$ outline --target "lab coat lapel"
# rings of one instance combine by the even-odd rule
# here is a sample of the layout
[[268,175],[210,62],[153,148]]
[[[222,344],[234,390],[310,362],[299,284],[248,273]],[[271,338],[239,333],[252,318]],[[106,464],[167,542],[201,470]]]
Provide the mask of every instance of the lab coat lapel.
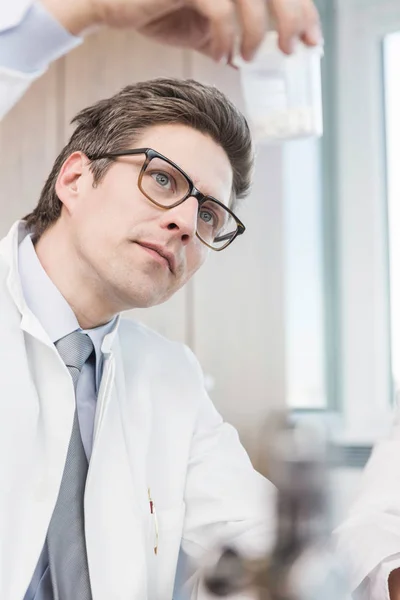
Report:
[[2,396],[0,404],[0,451],[3,459],[0,464],[0,481],[6,482],[0,495],[0,597],[18,600],[24,595],[43,545],[49,521],[57,498],[62,471],[59,466],[64,464],[71,429],[74,406],[74,391],[68,372],[40,324],[26,306],[18,277],[17,250],[19,239],[24,233],[17,222],[0,244],[0,328],[2,333],[0,359],[0,379],[2,387]]
[[[149,507],[147,493],[147,451],[150,434],[151,416],[148,385],[143,360],[134,349],[130,354],[129,365],[123,365],[119,343],[116,339],[112,353],[106,358],[102,386],[99,396],[99,417],[96,423],[95,437],[85,496],[86,535],[89,565],[93,594],[96,600],[107,600],[114,598],[143,600],[147,594],[147,583],[146,551]],[[129,397],[126,392],[125,376],[129,381]]]

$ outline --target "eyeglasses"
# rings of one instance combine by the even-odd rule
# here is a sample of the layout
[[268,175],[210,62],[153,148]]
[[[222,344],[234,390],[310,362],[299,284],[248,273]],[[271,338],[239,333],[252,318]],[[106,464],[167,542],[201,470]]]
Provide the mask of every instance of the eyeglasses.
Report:
[[162,209],[171,209],[181,204],[190,197],[196,198],[198,202],[197,228],[196,235],[205,245],[214,250],[221,251],[234,241],[237,236],[243,234],[245,230],[245,226],[233,212],[221,202],[211,196],[205,195],[195,187],[192,180],[180,167],[158,152],[150,148],[139,148],[100,154],[87,155],[90,161],[105,159],[115,159],[119,157],[144,154],[146,157],[140,171],[137,184],[141,192],[154,204]]

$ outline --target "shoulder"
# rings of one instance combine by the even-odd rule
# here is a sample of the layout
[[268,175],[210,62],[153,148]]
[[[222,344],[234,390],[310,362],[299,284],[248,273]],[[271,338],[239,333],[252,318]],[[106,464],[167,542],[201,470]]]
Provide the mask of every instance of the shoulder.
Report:
[[180,372],[185,368],[193,375],[203,380],[203,376],[201,368],[198,361],[191,350],[184,343],[173,341],[158,333],[141,323],[130,318],[122,317],[119,326],[119,340],[123,356],[128,357],[133,353],[139,351],[142,357],[149,357],[159,364],[167,365],[171,368],[179,368]]
[[151,348],[159,352],[180,352],[185,346],[181,343],[173,341],[158,333],[142,323],[131,318],[122,316],[120,322],[118,332],[122,348],[128,348],[133,344],[141,344],[144,349]]
[[201,408],[208,399],[205,389],[203,373],[197,360],[191,351],[186,345],[168,339],[144,325],[131,319],[123,318],[119,325],[119,354],[122,364],[126,390],[135,390],[139,381],[146,384],[146,388],[150,394],[155,415],[167,415],[170,419],[172,414],[188,419],[192,423],[196,422]]

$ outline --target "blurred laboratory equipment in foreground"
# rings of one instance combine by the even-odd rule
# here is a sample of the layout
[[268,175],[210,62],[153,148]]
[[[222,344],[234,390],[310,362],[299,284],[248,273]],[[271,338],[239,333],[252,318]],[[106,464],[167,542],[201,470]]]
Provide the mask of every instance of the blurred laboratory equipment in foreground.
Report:
[[331,529],[331,498],[329,480],[330,467],[334,459],[333,448],[328,442],[322,429],[310,424],[292,424],[284,413],[277,413],[270,418],[265,432],[264,461],[260,469],[276,486],[278,491],[276,507],[277,529],[275,544],[270,554],[263,559],[249,560],[239,554],[235,548],[225,547],[217,563],[205,574],[205,584],[209,591],[217,597],[226,597],[243,592],[250,592],[258,600],[348,600],[350,596],[346,588],[345,572],[334,550],[330,535]]

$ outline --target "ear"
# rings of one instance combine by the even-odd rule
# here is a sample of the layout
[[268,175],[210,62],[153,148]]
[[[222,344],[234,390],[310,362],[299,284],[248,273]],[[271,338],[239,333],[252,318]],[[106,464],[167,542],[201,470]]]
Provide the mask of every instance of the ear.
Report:
[[58,197],[68,211],[73,213],[73,209],[80,196],[83,186],[83,179],[88,173],[88,158],[81,152],[76,151],[69,156],[65,161],[62,166],[56,181],[55,189]]

